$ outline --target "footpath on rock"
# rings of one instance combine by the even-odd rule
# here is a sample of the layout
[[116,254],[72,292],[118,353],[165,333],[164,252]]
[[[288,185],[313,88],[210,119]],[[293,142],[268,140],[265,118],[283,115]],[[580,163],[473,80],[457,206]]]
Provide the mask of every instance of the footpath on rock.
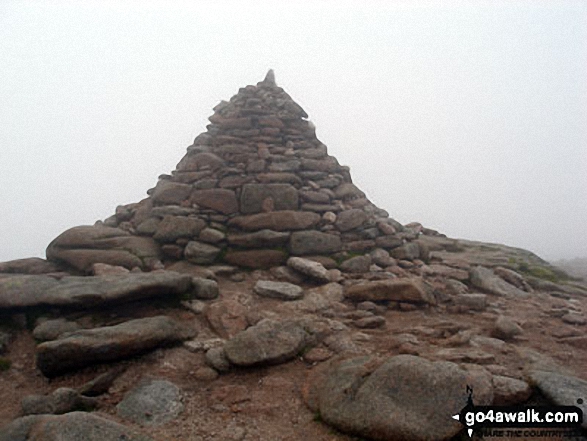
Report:
[[[467,404],[469,386],[473,388],[476,405],[576,405],[587,410],[587,287],[528,251],[500,245],[449,238],[418,223],[403,225],[372,203],[352,181],[350,170],[329,154],[304,110],[277,84],[271,70],[265,79],[217,105],[209,123],[171,173],[162,175],[143,201],[117,207],[114,215],[93,225],[76,226],[60,234],[47,246],[47,259],[32,258],[0,263],[0,441],[219,440],[469,440],[462,424],[451,418]],[[585,439],[586,422],[574,439]]]

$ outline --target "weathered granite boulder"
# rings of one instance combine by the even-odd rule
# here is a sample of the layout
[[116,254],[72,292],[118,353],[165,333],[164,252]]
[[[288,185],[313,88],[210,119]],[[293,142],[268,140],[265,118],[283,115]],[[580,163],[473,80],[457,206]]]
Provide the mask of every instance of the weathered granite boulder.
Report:
[[493,398],[491,375],[485,371],[465,371],[452,362],[431,362],[423,358],[409,355],[400,355],[389,358],[382,363],[374,358],[362,357],[332,362],[310,380],[307,396],[308,405],[321,415],[321,419],[341,431],[376,440],[448,440],[462,430],[462,425],[451,417],[459,412],[467,403],[467,385],[472,386],[475,394],[474,398],[477,405],[490,405]]
[[174,344],[194,336],[194,332],[170,318],[163,316],[157,316],[141,319],[132,320],[113,326],[82,330],[67,334],[59,339],[42,343],[37,348],[37,366],[46,377],[53,377],[72,370],[99,363],[115,361],[137,355],[159,347]]
[[174,242],[178,239],[183,238],[192,238],[197,237],[201,230],[205,228],[206,223],[200,219],[182,216],[173,216],[169,215],[164,217],[162,221],[158,225],[153,237],[156,240],[160,242]]
[[74,412],[63,415],[41,415],[27,416],[17,419],[0,429],[0,441],[108,441],[112,440],[139,441],[153,441],[151,438],[123,425],[97,415],[85,412]]
[[306,345],[310,337],[302,325],[295,321],[276,321],[266,319],[238,334],[226,342],[224,346],[224,351],[228,360],[234,365],[244,367],[271,364],[279,364],[294,358]]
[[528,373],[529,381],[536,387],[549,399],[556,405],[567,406],[577,406],[582,410],[584,415],[582,428],[587,429],[587,401],[584,397],[587,397],[587,381],[583,380],[579,378],[557,372],[537,370],[532,370]]
[[94,263],[104,263],[116,266],[121,266],[131,269],[135,267],[149,269],[154,261],[159,261],[161,257],[159,247],[153,239],[145,237],[133,236],[129,232],[116,228],[101,226],[79,226],[70,229],[61,234],[50,243],[46,252],[48,261],[65,264],[80,271],[88,272]]
[[184,407],[181,401],[182,394],[180,389],[174,384],[166,380],[144,380],[137,387],[128,392],[120,403],[116,407],[118,416],[122,418],[142,425],[151,426],[158,426],[166,423],[174,419],[182,412]]
[[476,266],[470,272],[470,279],[473,286],[493,294],[501,296],[514,297],[527,297],[528,293],[507,282],[495,274],[491,269],[480,266]]

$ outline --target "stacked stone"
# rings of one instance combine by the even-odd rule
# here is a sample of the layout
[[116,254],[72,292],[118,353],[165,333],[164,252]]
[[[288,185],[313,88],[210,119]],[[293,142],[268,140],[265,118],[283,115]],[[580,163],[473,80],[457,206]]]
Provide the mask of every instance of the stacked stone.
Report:
[[196,264],[209,264],[221,262],[248,267],[269,267],[282,264],[290,256],[332,256],[337,260],[379,248],[390,250],[398,248],[399,258],[417,259],[420,254],[417,243],[405,244],[416,236],[412,230],[406,230],[368,200],[363,192],[353,184],[348,167],[340,165],[336,159],[328,154],[326,146],[317,139],[314,127],[305,111],[275,82],[273,72],[269,71],[265,79],[256,85],[243,88],[227,102],[223,101],[216,106],[206,132],[199,135],[171,175],[161,175],[155,188],[148,191],[150,197],[138,203],[117,208],[116,215],[105,221],[105,225],[122,229],[134,234],[151,237],[161,245],[163,261],[184,259]]

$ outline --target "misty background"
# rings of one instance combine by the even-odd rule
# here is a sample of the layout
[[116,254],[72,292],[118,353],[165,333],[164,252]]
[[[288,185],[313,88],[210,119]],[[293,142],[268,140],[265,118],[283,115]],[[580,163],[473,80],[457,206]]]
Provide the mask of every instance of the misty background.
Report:
[[451,237],[502,243],[528,249],[549,260],[587,256],[587,5],[583,1],[357,2],[301,1],[290,4],[263,1],[141,2],[3,1],[0,7],[0,261],[43,255],[47,244],[64,230],[111,216],[117,205],[141,201],[160,175],[172,171],[196,136],[204,131],[213,107],[221,100],[228,100],[241,87],[261,81],[270,67],[275,70],[277,82],[307,111],[320,139],[341,164],[350,166],[353,180],[373,202],[403,224],[416,220]]

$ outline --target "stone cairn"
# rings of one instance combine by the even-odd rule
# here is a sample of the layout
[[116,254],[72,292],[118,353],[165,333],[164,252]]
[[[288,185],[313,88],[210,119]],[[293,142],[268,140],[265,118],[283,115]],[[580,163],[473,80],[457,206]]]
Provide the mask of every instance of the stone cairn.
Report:
[[215,108],[206,132],[198,135],[172,173],[160,176],[157,185],[147,192],[149,197],[137,203],[117,207],[115,215],[92,227],[77,227],[65,232],[49,244],[47,258],[88,272],[90,265],[99,262],[151,270],[174,261],[186,260],[199,266],[222,263],[252,268],[267,268],[283,264],[291,256],[301,256],[338,263],[379,248],[389,251],[393,257],[410,260],[420,258],[423,251],[415,240],[417,232],[405,228],[368,200],[363,192],[352,183],[349,167],[339,165],[335,157],[328,155],[327,148],[316,136],[314,124],[307,120],[308,115],[276,82],[271,69],[263,81],[240,89],[228,102],[222,101]]

